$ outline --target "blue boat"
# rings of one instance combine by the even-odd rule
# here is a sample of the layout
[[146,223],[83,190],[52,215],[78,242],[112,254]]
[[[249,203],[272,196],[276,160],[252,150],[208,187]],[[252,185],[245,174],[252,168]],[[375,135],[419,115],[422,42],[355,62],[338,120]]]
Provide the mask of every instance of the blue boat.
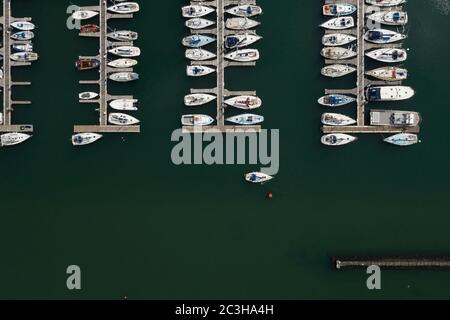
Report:
[[209,44],[215,41],[216,41],[216,39],[208,36],[200,35],[194,35],[190,36],[184,37],[182,41],[183,45],[189,47],[194,48],[198,48]]
[[329,95],[328,95],[321,97],[318,101],[318,103],[325,106],[334,107],[342,106],[350,103],[355,101],[356,99],[345,95],[333,94]]

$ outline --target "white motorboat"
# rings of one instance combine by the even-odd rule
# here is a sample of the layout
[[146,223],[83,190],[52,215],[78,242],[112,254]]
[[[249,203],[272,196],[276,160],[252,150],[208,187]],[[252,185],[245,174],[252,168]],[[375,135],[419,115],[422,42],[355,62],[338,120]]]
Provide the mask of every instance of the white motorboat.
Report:
[[366,98],[369,102],[388,101],[395,101],[406,100],[411,98],[415,95],[415,91],[411,87],[405,86],[376,86],[374,87],[370,87],[366,89]]
[[207,126],[213,123],[214,119],[211,117],[207,115],[183,115],[181,119],[181,122],[183,126]]
[[398,146],[409,146],[414,145],[421,142],[416,134],[406,133],[401,133],[389,137],[384,139],[385,142]]
[[366,0],[366,3],[372,5],[383,7],[386,7],[397,6],[406,2],[406,0]]
[[257,49],[244,49],[240,50],[237,50],[233,52],[226,54],[225,57],[227,59],[239,62],[251,62],[259,60],[260,57],[259,52]]
[[113,60],[108,62],[108,66],[115,68],[131,68],[137,65],[138,63],[138,61],[134,59],[124,58],[119,59]]
[[126,114],[120,113],[110,113],[108,119],[109,123],[110,123],[114,125],[124,126],[135,125],[139,123],[140,121],[134,117],[131,116]]
[[399,41],[404,40],[407,36],[398,32],[393,31],[386,29],[371,29],[373,30],[368,30],[365,34],[365,40],[373,43],[380,44],[393,43]]
[[186,95],[184,99],[184,102],[186,106],[198,106],[206,104],[216,99],[216,96],[211,95],[207,94],[189,94],[191,95]]
[[35,29],[35,25],[33,23],[26,21],[16,21],[12,23],[11,22],[11,26],[16,29],[18,30],[25,31],[30,31]]
[[94,143],[95,142],[101,138],[102,138],[102,135],[95,133],[80,133],[72,136],[72,144],[75,146],[82,146]]
[[386,67],[382,67],[377,69],[371,70],[366,72],[366,74],[372,77],[385,81],[397,81],[406,80],[408,76],[408,72],[407,69],[397,67],[393,67],[387,66]]
[[403,49],[389,48],[381,48],[383,49],[378,49],[368,52],[366,52],[366,56],[373,59],[381,62],[390,63],[396,63],[406,61],[408,56],[407,51]]
[[91,100],[96,98],[100,95],[98,93],[94,92],[83,92],[79,94],[79,99],[82,100]]
[[108,52],[115,55],[122,57],[136,57],[140,56],[141,52],[140,48],[131,46],[120,46],[110,49]]
[[32,62],[38,60],[39,57],[37,53],[31,52],[17,52],[10,55],[11,60],[21,62]]
[[207,6],[195,5],[192,5],[188,6],[182,7],[182,13],[183,17],[188,18],[197,18],[205,16],[215,11],[213,8]]
[[227,29],[236,30],[246,30],[255,28],[260,25],[260,22],[244,17],[235,17],[233,18],[228,18],[226,21],[226,27]]
[[16,145],[24,142],[32,137],[33,136],[24,133],[12,132],[10,133],[6,133],[1,135],[0,138],[0,145],[3,147]]
[[263,12],[261,7],[254,5],[239,5],[241,6],[236,6],[226,10],[227,13],[240,17],[251,17],[259,15],[261,15]]
[[345,29],[352,28],[356,25],[355,24],[353,17],[336,17],[338,18],[333,18],[327,21],[320,25],[322,27],[328,29],[337,30],[341,30]]
[[255,125],[263,122],[264,121],[264,117],[259,115],[253,114],[244,114],[236,116],[225,119],[229,122],[234,123],[240,125]]
[[137,111],[138,109],[136,105],[137,105],[138,101],[137,99],[118,99],[111,101],[109,104],[111,108],[116,110],[123,111]]
[[0,112],[0,125],[3,125],[4,123],[4,118],[3,113]]
[[345,134],[328,134],[321,137],[321,143],[328,146],[340,146],[348,144],[353,142],[357,140],[357,137]]
[[190,28],[191,29],[197,30],[201,29],[206,28],[215,24],[213,21],[207,19],[199,18],[193,18],[191,19],[190,19],[185,22],[186,27]]
[[108,38],[119,41],[136,41],[138,38],[138,33],[133,31],[125,30],[117,30],[107,34]]
[[195,77],[199,77],[207,75],[212,73],[215,72],[215,69],[206,66],[196,65],[194,66],[187,66],[186,72],[187,76]]
[[274,179],[274,177],[264,173],[260,172],[252,172],[245,175],[245,179],[247,182],[256,183],[264,183]]
[[230,106],[235,107],[240,109],[249,110],[260,108],[262,105],[262,101],[259,97],[255,96],[237,96],[232,98],[231,98],[224,101],[224,103]]
[[98,11],[86,10],[77,10],[79,11],[75,11],[72,15],[72,18],[75,20],[85,20],[90,19],[98,15],[99,15],[99,13]]
[[210,52],[206,50],[198,48],[194,48],[196,49],[186,49],[185,56],[188,59],[196,61],[202,61],[212,59],[216,57],[216,54]]
[[368,16],[368,20],[372,20],[372,21],[387,25],[402,26],[407,24],[408,22],[408,16],[407,12],[392,10],[394,11],[382,11],[376,12]]
[[128,82],[136,80],[140,79],[139,78],[139,74],[132,72],[116,72],[118,73],[113,73],[109,75],[109,79],[113,81],[120,82]]
[[352,58],[356,56],[357,52],[353,51],[353,50],[340,47],[326,47],[321,50],[321,54],[324,58],[334,60],[343,60]]
[[370,126],[384,126],[404,128],[411,127],[415,127],[419,125],[421,121],[421,115],[417,112],[410,111],[390,110],[380,110],[370,109]]
[[352,73],[356,71],[356,68],[352,66],[340,64],[335,64],[331,65],[328,65],[323,68],[322,67],[321,74],[327,77],[334,78],[336,78],[344,76]]
[[322,44],[325,46],[342,46],[350,43],[356,40],[357,39],[355,36],[351,35],[336,33],[332,33],[334,34],[325,34],[322,38]]
[[321,120],[324,125],[333,126],[347,126],[355,124],[356,122],[355,120],[347,116],[341,114],[335,113],[324,113],[322,116]]
[[134,2],[122,2],[109,7],[108,6],[108,11],[118,14],[130,14],[134,13],[139,12],[140,8],[138,3]]

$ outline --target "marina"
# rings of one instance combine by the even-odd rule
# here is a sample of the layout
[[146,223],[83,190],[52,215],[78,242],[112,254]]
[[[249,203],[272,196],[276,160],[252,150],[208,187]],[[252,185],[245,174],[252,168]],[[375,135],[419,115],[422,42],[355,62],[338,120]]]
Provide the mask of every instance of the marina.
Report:
[[[99,18],[99,25],[90,28],[82,27],[79,34],[80,37],[95,38],[99,38],[99,54],[94,56],[80,56],[77,63],[82,63],[87,64],[86,69],[99,68],[99,80],[82,80],[79,84],[94,85],[98,85],[99,89],[98,95],[92,99],[80,99],[80,104],[98,104],[99,120],[99,124],[95,125],[74,125],[74,135],[88,133],[140,133],[140,126],[134,117],[123,114],[118,119],[109,115],[109,108],[110,102],[118,100],[133,100],[134,96],[120,95],[110,95],[108,92],[108,81],[111,80],[119,82],[124,82],[136,80],[139,76],[134,72],[132,67],[136,64],[135,60],[125,60],[125,57],[134,57],[140,54],[139,48],[134,47],[134,40],[137,39],[137,33],[131,32],[122,32],[112,31],[108,25],[108,21],[112,19],[130,19],[134,17],[133,13],[139,11],[139,4],[130,2],[115,4],[103,0],[99,0],[99,6],[90,6],[80,7],[74,12],[72,16],[82,21],[95,17]],[[109,55],[113,55],[117,57],[123,57],[122,61],[108,59]],[[131,119],[132,117],[134,121],[127,121]],[[111,121],[112,118],[117,121]]]
[[[259,132],[262,127],[258,124],[232,125],[226,124],[225,110],[231,106],[225,102],[231,98],[247,96],[256,97],[256,91],[231,91],[226,89],[225,80],[225,69],[229,67],[254,67],[259,57],[259,51],[252,49],[245,49],[241,50],[241,46],[247,46],[261,38],[256,35],[256,31],[251,29],[257,27],[260,23],[247,19],[259,15],[263,12],[256,4],[256,0],[214,0],[212,1],[192,1],[190,6],[183,7],[183,16],[190,19],[186,24],[191,30],[192,36],[184,38],[183,42],[185,46],[202,50],[204,45],[215,42],[216,46],[214,54],[207,52],[207,59],[192,59],[192,51],[186,51],[186,57],[191,59],[191,66],[215,68],[216,82],[216,87],[208,89],[191,89],[189,97],[196,99],[200,95],[213,95],[216,103],[216,123],[201,126],[197,125],[183,125],[183,131],[189,133],[201,132],[212,129],[222,132]],[[215,12],[216,19],[213,23],[195,19],[203,18]],[[243,103],[245,107],[249,100],[245,98]],[[240,23],[235,19],[240,19],[246,23]],[[194,43],[200,41],[200,46]],[[226,19],[227,14],[231,17]]]
[[[12,67],[23,67],[30,66],[38,57],[36,53],[32,52],[32,44],[31,39],[35,34],[31,31],[35,28],[31,22],[32,18],[18,18],[12,16],[12,1],[2,1],[3,9],[3,15],[0,19],[2,26],[3,47],[0,50],[3,59],[2,76],[0,80],[0,84],[3,96],[3,111],[1,115],[0,128],[1,138],[0,142],[2,146],[14,145],[30,139],[34,129],[32,124],[13,124],[13,112],[15,106],[31,105],[31,101],[25,101],[13,100],[12,95],[14,86],[28,86],[32,83],[27,81],[17,82],[12,79]],[[27,37],[21,35],[29,35]]]
[[[368,19],[366,22],[366,15],[375,19],[371,10],[377,12],[378,22],[382,17],[393,16],[392,20],[385,19],[384,24],[404,25],[407,21],[407,15],[401,6],[386,6],[372,7],[363,0],[325,0],[324,15],[331,15],[335,17],[337,25],[326,28],[323,42],[326,47],[324,49],[336,54],[345,49],[337,46],[350,44],[352,41],[356,41],[356,51],[347,49],[356,56],[352,57],[344,51],[334,59],[332,55],[324,55],[326,67],[322,70],[322,75],[330,77],[339,77],[353,72],[353,68],[356,69],[356,87],[349,89],[325,89],[325,95],[343,95],[356,97],[356,117],[354,125],[324,125],[321,130],[325,134],[353,134],[374,133],[385,134],[408,133],[416,134],[420,132],[419,121],[412,125],[401,126],[392,124],[387,121],[382,125],[375,125],[367,122],[367,106],[370,101],[382,101],[408,99],[415,93],[405,95],[404,99],[401,95],[396,99],[387,99],[385,94],[379,99],[369,99],[368,92],[373,93],[378,86],[381,93],[391,88],[400,92],[402,88],[402,82],[406,77],[400,72],[396,73],[396,69],[382,68],[366,72],[366,56],[387,63],[406,61],[407,53],[401,47],[400,41],[407,37],[399,33],[384,29],[370,29]],[[356,23],[353,27],[351,15],[356,12]],[[345,12],[342,16],[335,12]],[[377,2],[372,3],[376,6]]]

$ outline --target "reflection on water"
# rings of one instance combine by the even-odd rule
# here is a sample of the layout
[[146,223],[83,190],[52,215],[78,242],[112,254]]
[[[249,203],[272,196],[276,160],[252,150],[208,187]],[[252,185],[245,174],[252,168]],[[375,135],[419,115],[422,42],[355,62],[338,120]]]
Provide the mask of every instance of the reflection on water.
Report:
[[450,0],[431,0],[432,2],[439,11],[444,14],[447,15],[450,13]]

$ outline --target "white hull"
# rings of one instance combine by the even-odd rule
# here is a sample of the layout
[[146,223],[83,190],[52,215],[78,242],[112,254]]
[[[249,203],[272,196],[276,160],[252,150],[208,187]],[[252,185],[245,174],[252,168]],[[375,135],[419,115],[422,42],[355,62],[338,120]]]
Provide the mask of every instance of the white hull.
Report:
[[188,59],[196,61],[202,61],[212,59],[216,57],[216,54],[215,54],[203,49],[187,49],[185,53],[185,57]]
[[189,29],[197,30],[209,27],[215,24],[214,22],[206,19],[200,18],[194,18],[190,19],[185,22],[186,27],[191,28]]
[[247,182],[256,183],[265,183],[275,178],[271,176],[260,172],[253,172],[245,175],[245,179]]
[[182,117],[181,122],[183,126],[207,126],[213,123],[214,119],[211,117],[207,115],[185,115],[183,116]]
[[75,20],[85,20],[90,19],[100,14],[96,11],[84,10],[78,10],[80,11],[76,11],[72,14],[72,18]]
[[2,147],[9,146],[13,146],[22,143],[31,138],[31,135],[26,134],[22,133],[12,132],[14,133],[6,133],[1,135],[0,138],[0,144]]
[[198,77],[205,76],[214,72],[215,72],[215,69],[205,66],[187,66],[186,72],[187,76],[196,77]]
[[183,17],[188,18],[197,18],[205,16],[215,11],[215,10],[211,8],[206,6],[197,5],[193,5],[191,6],[186,6],[182,8],[182,13]]
[[205,94],[193,94],[185,96],[184,101],[185,105],[188,106],[198,106],[206,104],[216,99],[216,96]]
[[131,68],[137,65],[138,63],[138,61],[134,59],[122,58],[123,59],[118,59],[108,62],[108,66],[115,68]]
[[346,29],[353,28],[355,25],[353,17],[339,17],[337,18],[333,18],[329,20],[322,24],[321,23],[321,27],[328,29],[335,30],[342,30]]
[[139,79],[139,75],[137,73],[129,72],[120,72],[118,73],[114,73],[109,75],[109,79],[113,81],[120,82],[128,82],[132,81],[137,80]]
[[348,144],[353,142],[357,140],[357,138],[353,136],[345,134],[327,134],[329,135],[324,135],[321,139],[321,143],[328,146],[340,146]]
[[357,39],[355,36],[337,33],[332,33],[334,34],[327,34],[323,36],[322,40],[322,44],[325,46],[340,46],[348,44],[356,40]]
[[235,6],[225,11],[228,13],[239,17],[253,17],[262,14],[262,10],[261,7],[253,5],[243,5],[239,6]]
[[349,59],[356,56],[357,54],[356,52],[350,49],[343,48],[339,47],[326,47],[321,50],[321,54],[324,58],[334,60],[340,60]]
[[134,13],[139,12],[140,8],[138,3],[134,2],[125,2],[114,5],[110,7],[108,7],[108,11],[118,14],[130,14]]
[[366,74],[372,77],[385,81],[395,81],[406,80],[408,76],[408,72],[407,69],[395,67],[384,67],[376,69],[366,72]]
[[30,31],[35,29],[35,25],[33,23],[26,21],[16,21],[12,23],[11,22],[11,26],[16,29],[18,30],[25,31]]
[[72,136],[72,144],[75,146],[82,146],[91,144],[102,138],[102,135],[94,133],[79,133],[81,134],[76,134]]
[[116,125],[124,126],[135,125],[139,123],[139,120],[129,115],[121,113],[110,113],[108,119],[109,123]]
[[396,49],[384,48],[382,49],[377,49],[366,53],[366,56],[373,59],[381,62],[392,63],[396,63],[406,61],[407,59],[408,54],[407,54],[406,50],[400,49]]
[[91,100],[97,98],[99,96],[98,93],[92,92],[84,92],[79,94],[79,99],[82,100]]
[[237,108],[246,110],[250,110],[260,108],[262,105],[262,101],[259,97],[253,96],[238,96],[226,100],[223,102],[228,105]]
[[380,7],[384,7],[397,6],[406,2],[406,0],[366,0],[366,3],[372,5],[378,6]]
[[421,142],[416,134],[402,133],[401,133],[384,139],[385,142],[395,145],[400,146],[409,146],[414,145]]
[[356,122],[355,120],[347,116],[341,114],[331,113],[324,113],[321,120],[324,125],[335,126],[346,126],[355,124]]
[[109,50],[108,52],[115,55],[122,57],[136,57],[140,56],[141,52],[141,51],[138,47],[126,46],[120,46],[122,47],[117,47]]
[[116,99],[118,100],[114,100],[109,103],[110,107],[113,109],[121,111],[137,111],[138,109],[136,106],[136,105],[138,101],[137,99]]
[[263,122],[264,121],[264,117],[259,115],[251,114],[244,114],[236,116],[227,118],[226,121],[240,125],[255,125]]
[[230,18],[226,20],[226,27],[227,29],[236,30],[246,30],[255,28],[260,25],[260,22],[250,19],[243,17],[238,17],[234,18]]
[[225,58],[231,60],[239,62],[251,62],[259,60],[260,57],[259,52],[257,49],[245,49],[241,50],[238,50],[234,52],[225,55]]
[[408,22],[408,15],[406,12],[398,11],[391,11],[387,12],[381,11],[382,12],[377,12],[372,14],[368,16],[368,20],[370,20],[383,24],[388,25],[399,26],[406,25]]
[[356,71],[356,68],[351,66],[339,64],[335,64],[333,65],[329,65],[322,68],[321,73],[322,75],[327,77],[334,78],[342,77],[346,75],[350,74]]
[[138,39],[138,33],[136,32],[125,30],[118,30],[120,31],[115,31],[108,34],[107,36],[110,38],[114,40],[121,41],[134,41]]

